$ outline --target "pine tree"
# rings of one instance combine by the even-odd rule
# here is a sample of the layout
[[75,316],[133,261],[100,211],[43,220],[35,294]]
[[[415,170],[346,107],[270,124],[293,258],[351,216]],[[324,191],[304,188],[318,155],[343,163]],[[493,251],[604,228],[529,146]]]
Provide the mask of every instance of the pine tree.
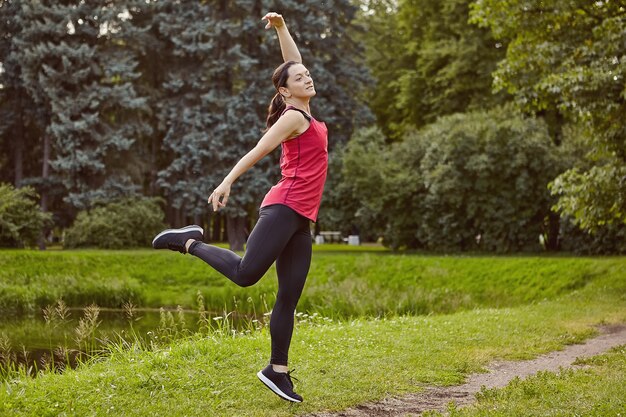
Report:
[[[34,100],[23,81],[18,41],[24,29],[21,24],[23,11],[23,0],[2,0],[0,4],[0,60],[3,69],[0,74],[0,181],[13,182],[16,187],[34,186],[40,196],[40,206],[42,213],[52,210],[58,213],[60,209],[59,203],[63,188],[56,177],[50,175],[49,165],[50,157],[50,135],[46,134],[46,127],[49,120],[49,111]],[[45,223],[39,243],[40,249],[45,249],[44,237],[48,227]]]
[[133,81],[133,85],[138,95],[145,98],[150,112],[142,115],[142,121],[150,130],[150,134],[144,135],[138,138],[134,145],[136,153],[135,169],[143,180],[143,194],[151,196],[158,196],[160,191],[157,185],[158,174],[159,170],[167,166],[169,162],[168,157],[161,151],[165,129],[160,120],[158,108],[161,108],[165,93],[162,86],[168,76],[168,66],[171,60],[171,54],[166,53],[166,48],[170,42],[159,32],[159,23],[156,16],[157,2],[147,2],[143,0],[124,0],[125,9],[123,13],[127,17],[119,22],[120,30],[116,34],[116,40],[124,45],[128,52],[134,56],[138,63],[136,71],[141,76]]
[[22,29],[15,17],[20,13],[20,0],[13,1],[3,0],[0,3],[0,62],[2,66],[0,72],[0,147],[4,162],[0,165],[1,181],[12,182],[16,187],[20,187],[36,165],[28,151],[36,146],[37,138],[37,120],[36,107],[28,94],[21,81],[21,70],[17,57],[18,50],[15,40]]
[[[61,178],[68,209],[63,215],[68,221],[75,210],[91,207],[95,202],[139,192],[151,195],[164,194],[175,211],[168,216],[173,223],[201,220],[209,211],[205,199],[235,164],[262,137],[267,106],[274,93],[270,75],[282,61],[275,31],[263,31],[262,14],[271,9],[284,13],[308,66],[321,87],[313,105],[315,116],[329,124],[331,144],[347,141],[356,122],[369,116],[366,108],[357,103],[358,92],[368,79],[360,66],[353,63],[360,53],[358,45],[351,40],[348,28],[356,9],[347,0],[321,4],[303,4],[291,1],[270,4],[260,0],[185,2],[181,4],[162,1],[124,0],[81,2],[57,0],[4,0],[2,13],[10,17],[17,34],[12,38],[18,72],[11,72],[31,104],[23,107],[34,110],[31,137],[34,146],[27,145],[28,161],[37,161],[37,175]],[[279,177],[278,151],[261,161],[234,185],[229,205],[222,213],[234,248],[242,247],[249,216],[254,216],[262,197]],[[11,102],[17,95],[4,88],[0,105],[18,108]],[[8,163],[3,163],[0,172],[8,172]],[[4,122],[2,132],[14,129]]]
[[[160,182],[172,204],[184,212],[201,215],[207,212],[206,198],[242,156],[253,147],[262,135],[267,106],[274,93],[271,78],[272,71],[283,61],[274,31],[264,31],[261,19],[267,5],[260,0],[241,0],[236,2],[216,1],[199,4],[193,3],[182,9],[162,2],[159,7],[159,26],[163,37],[171,41],[166,49],[169,77],[163,88],[168,92],[161,108],[162,123],[168,127],[164,140],[164,146],[172,156],[172,163],[159,173]],[[270,8],[284,15],[303,56],[304,63],[323,86],[313,105],[316,117],[326,121],[332,133],[331,141],[347,141],[355,120],[364,111],[356,102],[355,94],[365,79],[349,52],[358,48],[346,35],[347,25],[354,16],[355,8],[345,1],[324,5],[285,1]],[[231,248],[242,249],[247,215],[256,211],[260,200],[278,177],[278,151],[258,163],[234,184],[228,204],[224,211]]]
[[23,2],[20,23],[23,29],[18,41],[20,48],[19,59],[26,88],[39,106],[46,110],[47,118],[46,133],[51,136],[53,151],[51,167],[62,179],[67,192],[66,201],[75,209],[89,208],[96,202],[135,193],[138,187],[129,172],[133,145],[136,138],[149,133],[149,128],[139,120],[138,116],[147,109],[143,98],[138,97],[131,82],[139,76],[134,70],[137,63],[115,39],[122,11],[121,4],[85,2],[75,4],[58,1]]
[[[161,38],[167,40],[161,51],[161,62],[167,62],[165,82],[161,85],[165,95],[160,104],[159,117],[162,126],[166,126],[163,143],[171,162],[159,172],[159,182],[169,201],[179,212],[176,221],[182,224],[190,214],[196,222],[209,210],[206,200],[212,189],[217,186],[239,158],[256,143],[261,134],[262,118],[259,112],[259,87],[255,82],[258,60],[254,55],[258,49],[259,40],[250,38],[250,31],[242,32],[242,28],[251,26],[250,10],[257,10],[257,22],[261,13],[260,2],[237,2],[216,1],[202,4],[194,2],[183,9],[165,2],[157,4],[155,17]],[[231,201],[225,212],[231,245],[235,249],[242,248],[245,236],[241,233],[245,226],[245,219],[252,202],[259,199],[259,189],[270,188],[265,175],[257,175],[259,170],[267,169],[268,165],[264,160],[235,185]],[[262,183],[258,186],[250,185],[246,179]]]

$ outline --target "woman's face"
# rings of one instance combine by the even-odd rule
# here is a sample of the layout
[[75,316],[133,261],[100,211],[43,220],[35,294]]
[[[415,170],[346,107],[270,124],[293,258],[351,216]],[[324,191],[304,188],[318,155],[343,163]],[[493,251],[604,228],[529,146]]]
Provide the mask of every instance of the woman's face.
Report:
[[288,68],[288,73],[289,75],[286,83],[286,87],[281,87],[281,94],[287,98],[291,97],[298,98],[308,98],[313,97],[316,93],[313,82],[309,72],[303,64],[295,64]]

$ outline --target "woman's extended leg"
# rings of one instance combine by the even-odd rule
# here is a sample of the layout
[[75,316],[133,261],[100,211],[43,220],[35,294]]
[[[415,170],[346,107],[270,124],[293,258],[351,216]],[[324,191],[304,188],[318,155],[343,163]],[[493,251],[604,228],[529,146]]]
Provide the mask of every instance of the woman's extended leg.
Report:
[[277,297],[270,319],[270,331],[272,343],[272,354],[270,364],[265,368],[257,373],[258,378],[270,389],[282,398],[294,402],[303,402],[302,397],[293,391],[294,387],[289,372],[285,369],[288,362],[288,352],[293,330],[295,309],[303,289],[310,265],[312,244],[308,220],[301,216],[301,226],[288,242],[276,261],[279,286]]
[[293,235],[299,228],[302,223],[302,217],[289,207],[279,204],[264,207],[260,209],[260,216],[248,239],[245,254],[241,257],[232,251],[203,243],[199,241],[194,242],[189,248],[189,253],[200,258],[239,286],[245,287],[255,284],[267,271],[283,250]]
[[271,364],[287,366],[288,360],[288,353],[294,326],[294,315],[297,304],[303,290],[311,261],[312,241],[308,219],[299,230],[294,234],[277,259],[276,263],[279,287],[276,302],[272,311],[270,322],[270,330],[272,345]]

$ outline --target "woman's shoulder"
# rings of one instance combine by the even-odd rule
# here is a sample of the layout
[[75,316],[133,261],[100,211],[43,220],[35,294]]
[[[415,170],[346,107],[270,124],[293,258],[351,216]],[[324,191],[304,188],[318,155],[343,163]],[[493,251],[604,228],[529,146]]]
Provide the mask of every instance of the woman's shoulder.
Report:
[[[311,115],[302,110],[292,106],[287,106],[283,111],[281,115],[281,116],[284,115],[289,112],[290,113],[295,114],[296,112],[301,114],[306,120],[310,122],[312,118],[313,119]],[[290,112],[288,111],[292,110],[295,112]]]

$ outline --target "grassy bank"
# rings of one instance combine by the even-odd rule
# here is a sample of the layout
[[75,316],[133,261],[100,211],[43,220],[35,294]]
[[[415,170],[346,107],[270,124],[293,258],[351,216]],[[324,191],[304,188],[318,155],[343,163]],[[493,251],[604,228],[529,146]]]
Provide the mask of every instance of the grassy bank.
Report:
[[273,395],[256,380],[255,372],[266,364],[269,353],[269,336],[266,330],[233,336],[228,332],[194,337],[168,347],[149,350],[138,348],[116,350],[110,357],[61,375],[47,374],[36,379],[18,378],[0,388],[0,415],[30,416],[69,415],[73,416],[108,415],[140,416],[153,415],[188,416],[287,416],[327,409],[340,409],[366,401],[380,399],[387,395],[415,391],[428,384],[446,385],[460,383],[468,373],[480,370],[494,358],[515,359],[528,358],[581,340],[594,334],[593,324],[626,322],[626,278],[621,270],[593,278],[582,288],[548,300],[506,308],[481,308],[444,315],[416,316],[401,316],[385,319],[358,319],[329,323],[323,320],[298,324],[292,344],[291,364],[297,368],[297,389],[305,398],[305,403],[295,406],[287,404]]
[[[311,270],[299,307],[299,311],[316,312],[329,317],[340,318],[368,315],[446,313],[478,307],[507,307],[553,298],[583,287],[598,277],[615,274],[626,267],[626,258],[496,257],[444,257],[393,254],[386,252],[370,252],[360,247],[357,252],[345,252],[347,245],[314,252]],[[102,307],[119,307],[128,300],[141,307],[181,306],[194,309],[198,290],[203,294],[209,310],[220,311],[224,310],[248,313],[270,311],[277,290],[274,266],[256,286],[241,289],[196,258],[169,252],[146,251],[0,251],[0,312],[38,311],[61,298],[70,306],[82,306],[94,303]]]

